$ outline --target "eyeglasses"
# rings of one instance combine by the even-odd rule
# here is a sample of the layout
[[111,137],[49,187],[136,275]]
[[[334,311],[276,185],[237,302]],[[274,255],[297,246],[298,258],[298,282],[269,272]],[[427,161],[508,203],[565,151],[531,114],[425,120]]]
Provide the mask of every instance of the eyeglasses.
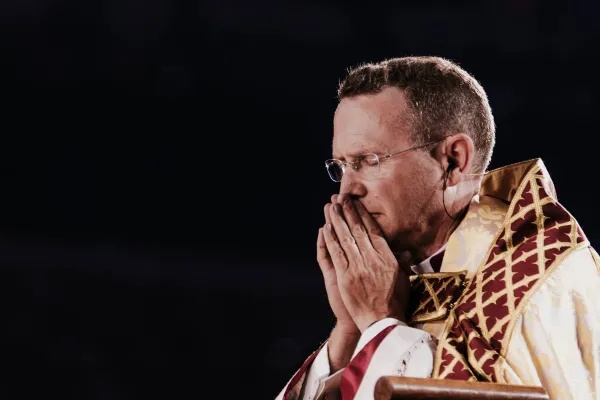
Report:
[[368,179],[374,178],[379,174],[381,162],[393,156],[417,149],[419,149],[440,142],[446,138],[445,136],[444,138],[397,152],[381,156],[374,153],[368,153],[357,156],[355,162],[345,162],[338,159],[329,159],[325,161],[325,165],[330,178],[335,182],[341,182],[346,166],[351,166],[353,171],[359,174],[361,178]]

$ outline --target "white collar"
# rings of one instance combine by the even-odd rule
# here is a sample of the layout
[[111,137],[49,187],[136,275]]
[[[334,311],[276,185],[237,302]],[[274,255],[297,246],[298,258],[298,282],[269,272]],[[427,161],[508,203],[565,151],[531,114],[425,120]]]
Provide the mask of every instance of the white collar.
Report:
[[445,250],[447,246],[447,242],[439,249],[427,259],[417,264],[410,267],[413,272],[417,274],[430,273],[431,273],[435,272],[432,267],[430,262],[433,257],[439,254]]

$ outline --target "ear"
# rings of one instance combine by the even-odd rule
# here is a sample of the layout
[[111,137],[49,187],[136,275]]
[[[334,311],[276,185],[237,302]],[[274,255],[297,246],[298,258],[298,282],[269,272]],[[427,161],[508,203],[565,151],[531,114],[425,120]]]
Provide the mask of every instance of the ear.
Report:
[[440,149],[439,159],[440,163],[444,169],[444,173],[448,174],[446,186],[454,186],[463,181],[465,175],[471,173],[474,161],[475,151],[473,140],[467,134],[461,133],[450,136],[446,139]]

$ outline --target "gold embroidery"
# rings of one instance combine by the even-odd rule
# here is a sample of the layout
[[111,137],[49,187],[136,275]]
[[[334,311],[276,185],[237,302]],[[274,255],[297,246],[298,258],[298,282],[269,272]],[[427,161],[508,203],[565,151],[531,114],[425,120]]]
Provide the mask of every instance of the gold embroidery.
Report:
[[[477,270],[469,288],[458,297],[456,308],[447,321],[441,336],[434,365],[434,377],[456,377],[453,379],[471,379],[475,373],[483,380],[495,380],[498,365],[503,364],[515,323],[531,296],[545,279],[573,249],[589,246],[575,220],[556,202],[554,187],[550,179],[545,175],[546,170],[541,160],[517,164],[511,168],[494,171],[487,175],[482,186],[482,193],[494,189],[493,197],[510,202],[501,230],[498,230]],[[502,179],[502,174],[508,175],[508,187]],[[468,363],[463,359],[466,353]],[[457,363],[462,363],[461,367],[457,367]],[[550,214],[546,215],[547,206]],[[463,356],[458,358],[456,352]]]
[[447,272],[431,273],[415,275],[410,276],[411,290],[411,308],[408,315],[411,315],[410,324],[422,323],[445,319],[452,307],[451,306],[461,293],[465,286],[463,285],[467,271],[463,271],[457,272]]

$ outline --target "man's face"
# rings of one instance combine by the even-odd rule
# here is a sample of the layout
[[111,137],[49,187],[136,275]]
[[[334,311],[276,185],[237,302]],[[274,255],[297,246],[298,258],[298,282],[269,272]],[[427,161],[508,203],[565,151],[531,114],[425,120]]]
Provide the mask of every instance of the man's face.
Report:
[[[359,172],[347,166],[341,182],[340,194],[347,194],[360,201],[378,222],[388,242],[394,251],[402,251],[419,244],[429,232],[433,219],[441,206],[441,185],[442,173],[440,165],[427,151],[413,150],[384,160],[380,165],[380,170],[376,177],[366,178]],[[416,145],[410,141],[409,127],[402,123],[410,112],[403,91],[395,88],[387,88],[377,94],[343,99],[338,106],[334,118],[333,157],[345,161],[356,161],[355,155],[367,153],[374,153],[381,156],[407,149]]]

